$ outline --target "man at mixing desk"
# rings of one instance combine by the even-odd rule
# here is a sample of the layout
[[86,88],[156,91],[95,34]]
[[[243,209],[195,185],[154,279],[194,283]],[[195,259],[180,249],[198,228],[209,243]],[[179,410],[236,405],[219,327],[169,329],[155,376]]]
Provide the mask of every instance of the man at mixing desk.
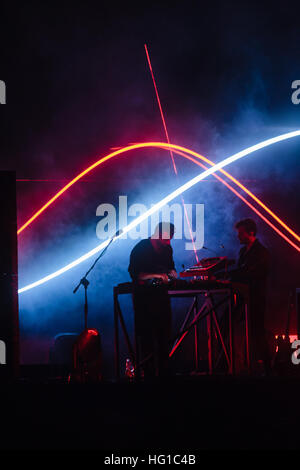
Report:
[[[154,233],[150,238],[142,240],[133,248],[130,257],[130,262],[128,270],[133,281],[133,299],[135,318],[136,348],[145,378],[166,376],[168,370],[168,358],[171,335],[172,315],[170,301],[167,291],[164,286],[170,278],[177,278],[173,257],[173,251],[170,243],[175,231],[174,224],[161,221],[157,226]],[[152,283],[162,283],[154,287]]]

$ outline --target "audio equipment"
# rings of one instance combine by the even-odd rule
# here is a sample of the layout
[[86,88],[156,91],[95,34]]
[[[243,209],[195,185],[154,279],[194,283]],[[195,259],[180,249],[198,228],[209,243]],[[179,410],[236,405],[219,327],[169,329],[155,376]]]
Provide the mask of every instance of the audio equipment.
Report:
[[208,278],[218,271],[223,270],[227,271],[227,268],[235,263],[235,261],[224,256],[225,257],[221,257],[205,258],[201,259],[199,263],[181,272],[180,275],[182,277],[206,277]]

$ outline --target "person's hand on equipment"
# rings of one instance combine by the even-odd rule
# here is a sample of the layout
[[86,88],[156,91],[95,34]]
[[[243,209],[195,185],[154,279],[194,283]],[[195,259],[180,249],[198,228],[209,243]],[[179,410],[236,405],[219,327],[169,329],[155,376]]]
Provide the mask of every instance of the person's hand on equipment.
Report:
[[176,279],[178,277],[178,273],[174,270],[172,270],[168,272],[168,276],[171,278]]
[[168,283],[169,279],[168,274],[164,273],[160,273],[162,274],[156,274],[155,277],[157,277],[163,281],[163,283]]

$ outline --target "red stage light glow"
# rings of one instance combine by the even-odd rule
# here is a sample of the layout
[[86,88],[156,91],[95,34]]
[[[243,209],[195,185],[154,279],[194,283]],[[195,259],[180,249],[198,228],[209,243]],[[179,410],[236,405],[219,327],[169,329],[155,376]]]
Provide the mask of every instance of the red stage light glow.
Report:
[[87,330],[89,335],[96,336],[99,334],[97,330],[91,329],[89,329]]

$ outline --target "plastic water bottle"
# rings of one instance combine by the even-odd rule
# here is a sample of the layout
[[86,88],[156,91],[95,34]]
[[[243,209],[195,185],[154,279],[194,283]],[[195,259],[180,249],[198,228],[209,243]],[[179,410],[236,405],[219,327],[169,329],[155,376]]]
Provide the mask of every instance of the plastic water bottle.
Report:
[[130,359],[128,357],[126,360],[125,375],[129,380],[133,380],[135,375],[135,372],[134,367]]

